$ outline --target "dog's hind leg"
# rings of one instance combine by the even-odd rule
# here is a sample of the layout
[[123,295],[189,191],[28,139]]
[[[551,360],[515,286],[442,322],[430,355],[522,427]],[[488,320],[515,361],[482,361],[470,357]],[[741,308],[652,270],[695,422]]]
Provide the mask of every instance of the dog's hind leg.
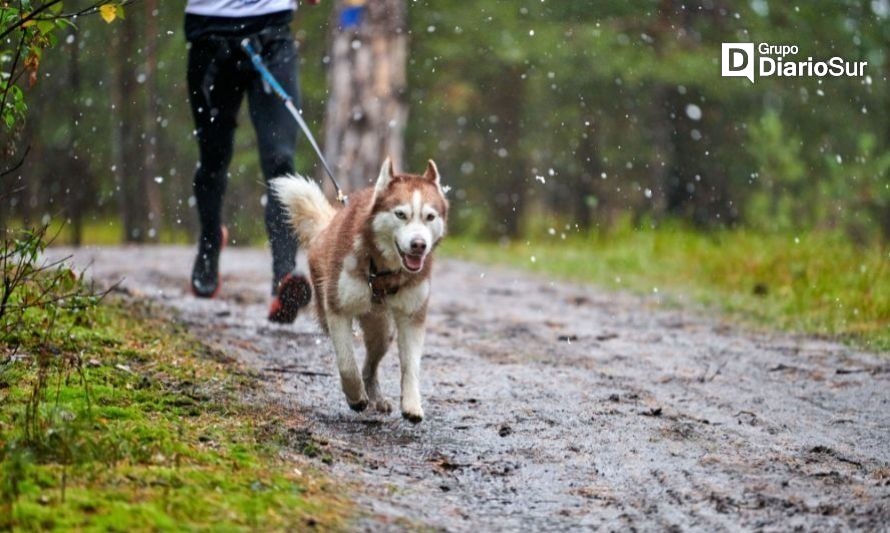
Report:
[[403,417],[413,423],[418,423],[422,421],[424,414],[421,404],[419,385],[420,362],[423,348],[425,333],[424,316],[396,314],[397,342],[399,351],[401,375],[401,409]]
[[392,338],[392,329],[390,317],[383,313],[363,315],[359,320],[360,325],[363,331],[364,342],[366,349],[366,356],[362,372],[362,376],[366,391],[372,408],[380,412],[389,413],[392,409],[390,402],[381,395],[377,374],[379,363],[386,353]]
[[356,411],[362,411],[368,406],[368,400],[354,355],[352,327],[352,318],[330,312],[328,312],[327,317],[328,330],[334,345],[336,356],[336,361],[340,376],[342,389],[345,394],[350,408]]

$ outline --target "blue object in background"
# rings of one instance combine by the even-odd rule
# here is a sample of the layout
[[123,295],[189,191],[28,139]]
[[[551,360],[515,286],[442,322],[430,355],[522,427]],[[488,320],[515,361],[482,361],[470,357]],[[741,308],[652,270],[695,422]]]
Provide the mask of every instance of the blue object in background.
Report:
[[365,9],[365,5],[360,5],[356,6],[345,7],[341,12],[339,24],[343,29],[347,29],[355,27],[361,23],[362,15]]

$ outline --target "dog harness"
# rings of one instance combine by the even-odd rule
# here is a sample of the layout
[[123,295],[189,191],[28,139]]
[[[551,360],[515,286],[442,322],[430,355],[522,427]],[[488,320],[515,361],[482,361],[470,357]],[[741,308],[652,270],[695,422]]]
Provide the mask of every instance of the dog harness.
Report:
[[386,296],[391,296],[396,294],[400,288],[399,279],[399,272],[395,271],[379,271],[372,257],[370,260],[368,275],[368,285],[371,291],[371,301],[375,304],[382,304]]

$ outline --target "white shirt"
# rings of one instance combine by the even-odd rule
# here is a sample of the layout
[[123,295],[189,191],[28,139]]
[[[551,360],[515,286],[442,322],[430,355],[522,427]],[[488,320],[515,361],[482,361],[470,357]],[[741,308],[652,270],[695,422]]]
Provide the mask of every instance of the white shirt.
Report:
[[185,13],[208,16],[235,17],[245,17],[254,16],[289,10],[295,10],[297,6],[297,0],[188,0]]

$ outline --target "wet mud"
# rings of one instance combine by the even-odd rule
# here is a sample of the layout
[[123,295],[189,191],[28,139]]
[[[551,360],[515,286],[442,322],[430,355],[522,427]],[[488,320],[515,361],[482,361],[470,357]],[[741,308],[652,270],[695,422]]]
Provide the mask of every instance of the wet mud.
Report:
[[[664,530],[886,530],[890,521],[890,358],[827,341],[784,334],[753,332],[697,310],[669,309],[652,300],[464,262],[441,260],[436,266],[422,376],[426,420],[416,427],[394,414],[352,413],[340,391],[331,346],[308,314],[287,327],[266,322],[270,259],[264,250],[228,249],[222,257],[223,289],[218,300],[196,300],[186,290],[193,249],[177,247],[80,249],[74,252],[78,265],[91,265],[87,273],[104,285],[122,280],[118,290],[168,306],[193,333],[255,371],[269,385],[263,400],[294,415],[288,434],[295,452],[316,457],[320,468],[347,482],[361,511],[358,527],[376,530],[405,527],[463,530],[569,529],[582,528]],[[398,400],[398,360],[393,347],[381,366],[381,386],[390,399]],[[73,252],[53,249],[54,256]]]

